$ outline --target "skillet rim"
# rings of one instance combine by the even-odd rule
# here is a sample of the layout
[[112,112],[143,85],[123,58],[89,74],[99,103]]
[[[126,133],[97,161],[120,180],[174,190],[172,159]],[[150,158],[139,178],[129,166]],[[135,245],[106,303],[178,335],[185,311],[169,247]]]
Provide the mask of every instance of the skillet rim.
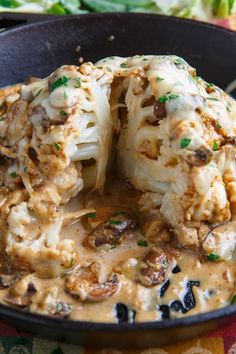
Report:
[[[230,316],[236,315],[236,304],[227,306],[216,310],[185,317],[163,320],[142,322],[126,323],[116,323],[83,321],[57,318],[49,316],[37,314],[13,308],[4,304],[0,304],[0,317],[3,321],[14,320],[23,321],[24,323],[37,325],[47,325],[45,326],[56,329],[59,325],[61,330],[80,330],[88,332],[98,331],[98,332],[106,330],[107,331],[117,332],[128,331],[164,329],[181,327],[185,327],[191,325],[223,319]],[[196,28],[210,28],[215,31],[224,32],[225,34],[236,38],[236,32],[232,30],[218,26],[214,24],[204,22],[190,19],[184,19],[172,16],[142,13],[91,13],[75,15],[53,17],[47,18],[47,14],[43,20],[41,16],[39,21],[17,25],[0,33],[0,38],[10,36],[16,32],[20,32],[28,29],[37,27],[39,28],[47,24],[58,22],[68,22],[78,19],[85,18],[89,19],[96,18],[113,18],[118,19],[122,17],[128,18],[152,18],[157,20],[160,19],[165,21],[169,21],[173,23],[183,23]],[[18,15],[27,16],[30,18],[29,14],[18,13]],[[2,16],[7,13],[2,12]]]
[[[236,36],[236,31],[220,26],[215,24],[197,20],[191,19],[181,18],[174,16],[170,16],[151,13],[120,12],[105,12],[101,13],[89,13],[74,15],[67,15],[63,16],[57,15],[51,16],[47,14],[41,15],[39,21],[37,21],[37,14],[33,14],[35,19],[31,22],[27,22],[27,19],[31,19],[30,14],[26,13],[16,13],[17,17],[21,15],[26,18],[26,23],[16,25],[5,30],[0,32],[0,38],[10,33],[9,34],[23,30],[27,28],[34,27],[38,25],[41,26],[48,23],[53,22],[65,22],[69,20],[73,20],[83,18],[102,18],[106,17],[108,18],[112,17],[117,19],[121,17],[132,18],[145,18],[154,18],[163,20],[167,21],[169,20],[174,22],[174,23],[178,22],[187,24],[198,27],[206,27],[220,32],[224,32],[232,36]],[[0,12],[0,16],[4,18],[4,15],[15,17],[14,16],[15,13],[4,12]]]
[[212,311],[185,317],[175,318],[164,320],[149,321],[145,322],[123,323],[101,322],[80,321],[78,320],[66,319],[43,315],[26,311],[17,309],[6,305],[0,304],[0,318],[8,322],[9,319],[14,320],[23,321],[23,323],[46,326],[54,329],[60,326],[60,330],[64,329],[67,330],[80,330],[88,332],[98,332],[106,330],[106,331],[117,332],[127,331],[131,332],[141,330],[169,329],[172,328],[186,327],[192,325],[223,319],[230,316],[236,315],[236,304],[229,305],[225,307]]

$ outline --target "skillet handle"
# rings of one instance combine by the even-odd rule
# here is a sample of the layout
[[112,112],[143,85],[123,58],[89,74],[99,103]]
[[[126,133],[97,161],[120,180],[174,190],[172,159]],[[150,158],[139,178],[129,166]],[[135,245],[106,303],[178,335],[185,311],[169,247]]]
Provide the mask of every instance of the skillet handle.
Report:
[[20,13],[13,13],[3,12],[1,13],[0,14],[0,32],[10,29],[16,26],[28,24],[50,19],[51,18],[55,17],[55,15],[36,14]]

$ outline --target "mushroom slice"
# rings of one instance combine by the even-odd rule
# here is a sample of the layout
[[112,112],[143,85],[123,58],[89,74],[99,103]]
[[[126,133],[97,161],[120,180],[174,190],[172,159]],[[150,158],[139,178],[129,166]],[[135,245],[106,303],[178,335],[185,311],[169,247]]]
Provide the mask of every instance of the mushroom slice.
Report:
[[0,287],[3,288],[8,288],[13,285],[16,281],[20,280],[25,274],[26,273],[19,272],[15,272],[17,273],[9,274],[0,274]]
[[107,281],[103,283],[99,283],[100,266],[97,262],[93,262],[85,267],[76,268],[69,274],[65,276],[65,290],[71,295],[78,298],[82,301],[88,301],[95,302],[102,301],[114,294],[118,290],[119,284],[118,276],[116,273],[110,274],[110,275]]
[[30,306],[31,298],[37,291],[33,281],[35,280],[33,276],[30,274],[16,282],[11,286],[7,295],[4,299],[5,302],[11,305],[18,307],[26,307]]
[[213,255],[217,257],[216,259],[223,260],[228,260],[232,259],[235,250],[236,238],[236,221],[230,222],[218,225],[210,231],[203,242],[202,246],[204,253],[208,256]]
[[95,249],[110,249],[122,243],[127,235],[131,235],[137,231],[138,224],[136,218],[130,213],[126,211],[118,211],[113,213],[107,220],[101,223],[91,231],[87,238],[85,239],[84,244]]
[[170,247],[163,245],[158,246],[154,246],[147,252],[137,270],[136,277],[136,282],[140,283],[146,287],[149,287],[161,284],[167,280],[169,275],[171,271],[174,267],[176,263],[175,260],[175,251]]

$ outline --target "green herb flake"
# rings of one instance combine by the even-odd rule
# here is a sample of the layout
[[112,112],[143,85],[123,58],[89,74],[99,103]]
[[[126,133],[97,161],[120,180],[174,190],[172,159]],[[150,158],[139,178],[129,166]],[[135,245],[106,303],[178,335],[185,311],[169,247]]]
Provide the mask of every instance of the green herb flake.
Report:
[[159,82],[164,80],[164,78],[158,76],[157,78],[157,82],[158,80]]
[[54,145],[55,147],[58,151],[61,150],[61,145],[59,143],[55,143]]
[[27,172],[28,167],[26,165],[24,168],[24,172]]
[[191,139],[187,138],[183,138],[180,143],[180,147],[183,148],[184,148],[188,147],[191,142]]
[[109,223],[113,225],[121,225],[122,223],[122,221],[118,220],[110,220],[110,222]]
[[64,90],[64,98],[65,100],[69,97],[68,96],[66,92],[66,90]]
[[2,116],[0,116],[0,121],[3,121],[4,119],[4,117]]
[[123,215],[129,215],[128,212],[121,210],[115,210],[113,214],[114,216]]
[[236,302],[236,295],[235,295],[232,297],[231,304],[235,304]]
[[68,113],[67,112],[62,110],[63,111],[59,111],[61,112],[59,113],[62,118],[63,116],[63,118],[68,116]]
[[222,127],[220,123],[219,122],[218,120],[216,123],[216,127],[219,129],[223,128]]
[[170,95],[166,95],[159,97],[159,101],[160,103],[164,103],[171,100],[176,99],[180,96],[179,95],[173,94],[168,94]]
[[213,146],[212,147],[213,151],[218,151],[219,149],[219,143],[217,141],[213,141]]
[[182,58],[178,57],[180,58],[176,58],[174,61],[174,64],[179,65],[181,65],[185,63],[185,62]]
[[106,70],[110,72],[112,72],[111,68],[110,67],[106,67]]
[[231,112],[231,107],[229,103],[226,107],[226,110],[229,112]]
[[75,81],[76,81],[76,85],[73,87],[77,88],[80,88],[81,86],[81,79],[80,78],[76,78]]
[[148,245],[147,241],[145,240],[139,240],[137,243],[138,246],[147,247]]
[[210,88],[215,86],[213,85],[215,84],[210,83],[206,83],[206,87]]
[[14,178],[18,177],[17,176],[17,175],[16,171],[14,171],[10,173],[10,176]]
[[194,80],[198,81],[202,78],[200,76],[194,76]]
[[50,92],[52,92],[56,89],[62,86],[67,86],[68,82],[70,79],[68,77],[64,76],[62,76],[53,83],[50,89]]
[[56,311],[58,312],[62,311],[63,307],[61,303],[57,303],[56,306]]
[[206,97],[207,100],[218,101],[219,101],[219,99],[212,97]]
[[40,91],[39,89],[35,95],[35,97],[38,97],[43,90],[44,89],[40,89]]
[[70,260],[70,266],[68,267],[72,267],[75,263],[75,259],[72,257]]
[[126,68],[127,66],[127,64],[125,63],[123,63],[121,64],[120,65],[121,68]]
[[168,261],[164,261],[162,264],[164,268],[167,268],[169,264],[169,262]]
[[96,213],[90,213],[86,214],[87,217],[90,218],[96,218]]
[[220,257],[220,256],[216,254],[212,253],[207,256],[207,260],[211,261],[215,261],[221,258]]

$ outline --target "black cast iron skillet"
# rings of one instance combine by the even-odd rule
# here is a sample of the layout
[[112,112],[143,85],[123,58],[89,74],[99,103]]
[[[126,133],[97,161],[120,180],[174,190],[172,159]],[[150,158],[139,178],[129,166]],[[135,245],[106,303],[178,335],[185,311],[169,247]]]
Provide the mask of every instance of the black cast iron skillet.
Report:
[[[45,76],[61,65],[66,64],[77,64],[79,55],[85,60],[96,61],[101,58],[114,55],[128,56],[138,54],[174,54],[182,56],[192,65],[198,69],[198,75],[203,76],[207,81],[212,82],[224,88],[236,77],[236,33],[207,24],[163,16],[136,14],[95,14],[45,20],[44,16],[6,15],[0,16],[0,27],[6,27],[10,25],[18,25],[13,29],[0,33],[0,86],[8,85],[23,81],[31,75],[41,77]],[[0,320],[5,321],[23,331],[30,331],[37,335],[98,347],[141,348],[158,346],[202,335],[232,321],[233,316],[236,316],[236,304],[213,312],[180,319],[166,320],[158,322],[108,324],[65,320],[36,315],[16,310],[0,304]],[[81,46],[80,55],[75,50],[77,46]],[[107,40],[111,35],[115,37],[113,41]]]

